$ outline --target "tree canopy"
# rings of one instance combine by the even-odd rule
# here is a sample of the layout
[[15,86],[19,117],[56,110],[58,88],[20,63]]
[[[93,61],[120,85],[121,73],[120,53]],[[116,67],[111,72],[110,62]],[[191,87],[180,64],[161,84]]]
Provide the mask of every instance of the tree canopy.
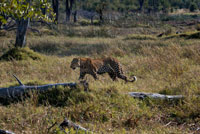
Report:
[[[28,28],[30,20],[38,20],[48,22],[50,22],[54,20],[54,13],[52,12],[51,5],[47,0],[11,0],[9,1],[5,0],[1,0],[0,3],[0,28],[2,29],[11,27],[16,25],[17,29],[16,39],[15,46],[18,47],[22,47],[26,46],[26,32]],[[44,15],[42,11],[43,7],[44,8],[46,9],[46,13]],[[11,23],[15,23],[14,24],[10,26]]]
[[[8,22],[6,20],[8,19],[5,19],[10,17],[11,19],[18,20],[23,18],[24,19],[31,18],[29,19],[42,20],[49,22],[53,20],[54,19],[54,15],[51,8],[51,4],[46,0],[13,0],[9,1],[5,0],[1,0],[0,5],[0,21],[4,23]],[[49,14],[43,14],[41,8],[46,8],[46,9]],[[48,17],[51,16],[51,18]]]

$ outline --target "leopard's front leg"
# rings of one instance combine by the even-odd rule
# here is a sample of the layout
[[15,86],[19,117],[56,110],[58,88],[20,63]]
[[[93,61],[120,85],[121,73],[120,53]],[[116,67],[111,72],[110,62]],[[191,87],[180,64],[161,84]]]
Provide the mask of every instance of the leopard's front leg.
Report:
[[86,74],[85,72],[80,72],[79,80],[81,79],[85,79],[84,78]]
[[96,81],[98,79],[97,74],[96,72],[91,72],[91,74]]

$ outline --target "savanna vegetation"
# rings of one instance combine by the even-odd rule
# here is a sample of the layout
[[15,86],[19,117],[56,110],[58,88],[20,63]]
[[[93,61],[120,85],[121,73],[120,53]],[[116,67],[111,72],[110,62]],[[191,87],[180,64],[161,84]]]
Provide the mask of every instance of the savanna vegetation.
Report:
[[[200,133],[200,31],[199,33],[200,26],[198,20],[200,16],[198,9],[199,1],[179,0],[173,1],[135,0],[132,4],[129,0],[117,1],[98,1],[94,2],[89,0],[72,1],[68,1],[68,6],[62,4],[61,0],[56,7],[56,0],[54,0],[54,6],[50,3],[40,3],[41,7],[38,7],[36,2],[30,7],[34,9],[23,17],[20,14],[23,9],[30,9],[29,4],[15,6],[11,8],[7,5],[8,12],[5,7],[1,12],[0,49],[0,87],[16,86],[19,83],[11,76],[14,74],[19,77],[22,82],[27,85],[39,85],[51,83],[78,82],[78,86],[74,89],[63,87],[53,88],[45,92],[32,92],[13,100],[0,98],[0,129],[13,131],[17,134],[60,134],[65,133],[58,127],[65,117],[74,122],[95,133],[110,133],[119,134],[123,133],[150,134],[186,134],[191,133],[196,134]],[[139,81],[132,83],[126,83],[119,79],[113,82],[107,74],[99,76],[99,80],[94,80],[91,76],[87,75],[87,80],[89,83],[89,91],[85,92],[78,79],[79,75],[79,70],[72,70],[70,67],[71,60],[75,57],[82,57],[101,58],[106,56],[110,56],[119,60],[123,67],[127,76],[136,75]],[[140,92],[157,93],[169,95],[182,95],[185,97],[180,100],[156,100],[148,98],[143,100],[135,99],[127,94],[130,92]],[[17,33],[18,27],[17,23],[12,27],[15,21],[21,20],[30,23],[26,28],[26,42],[17,43]],[[85,17],[78,11],[94,13],[94,17]],[[15,14],[13,19],[13,8],[18,9],[19,13]],[[49,9],[47,16],[44,12],[45,4]],[[74,23],[74,15],[77,15],[77,19]],[[193,4],[195,10],[191,10]],[[190,2],[189,6],[184,3]],[[69,2],[73,3],[71,8]],[[65,11],[65,6],[69,9]],[[72,129],[70,133],[75,133]],[[6,1],[2,0],[1,4]],[[67,17],[67,13],[71,15]],[[111,17],[108,16],[112,13]]]

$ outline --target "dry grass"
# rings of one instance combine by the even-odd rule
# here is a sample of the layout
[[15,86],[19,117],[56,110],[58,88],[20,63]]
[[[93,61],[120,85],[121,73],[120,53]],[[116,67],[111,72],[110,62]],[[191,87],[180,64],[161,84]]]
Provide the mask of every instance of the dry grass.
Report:
[[[11,130],[18,134],[22,133],[26,134],[33,133],[47,134],[47,128],[55,122],[60,122],[66,117],[91,130],[100,133],[147,133],[151,134],[170,133],[191,133],[196,131],[200,124],[200,99],[195,96],[200,94],[200,51],[199,40],[172,39],[168,40],[158,39],[154,40],[146,38],[141,40],[136,39],[124,40],[126,35],[113,38],[95,37],[91,38],[81,37],[69,37],[64,34],[60,36],[53,36],[49,35],[41,36],[32,36],[28,38],[29,47],[35,51],[40,53],[45,60],[39,61],[30,59],[19,61],[0,61],[0,86],[3,87],[13,85],[17,83],[10,74],[15,74],[25,83],[33,84],[44,83],[68,82],[73,81],[78,82],[79,69],[74,71],[69,68],[70,62],[73,57],[93,57],[97,58],[105,56],[111,56],[116,58],[122,63],[126,76],[136,75],[139,80],[135,83],[130,83],[126,84],[121,80],[114,82],[107,75],[99,76],[99,81],[94,81],[91,76],[87,76],[90,83],[91,92],[87,93],[83,92],[81,87],[73,91],[66,88],[53,89],[47,93],[48,95],[33,94],[30,98],[4,106],[0,106],[0,128]],[[174,102],[147,100],[141,101],[130,97],[126,95],[129,91],[150,92],[154,92],[166,94],[181,94],[186,96],[185,100],[178,102]],[[0,37],[1,45],[0,53],[3,54],[9,47],[11,38]],[[48,133],[54,133],[58,129],[56,126]],[[61,106],[56,104],[62,104]]]

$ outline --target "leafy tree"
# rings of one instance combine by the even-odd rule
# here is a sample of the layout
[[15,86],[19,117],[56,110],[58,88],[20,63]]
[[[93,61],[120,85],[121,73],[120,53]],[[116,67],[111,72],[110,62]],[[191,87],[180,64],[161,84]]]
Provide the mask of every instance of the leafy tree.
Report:
[[189,8],[191,12],[193,12],[198,9],[197,4],[193,2],[191,3]]
[[[11,0],[9,1],[5,0],[1,0],[0,3],[0,22],[6,26],[1,27],[1,29],[3,29],[7,26],[5,25],[9,25],[10,20],[14,21],[17,27],[16,39],[15,43],[15,47],[25,47],[26,45],[26,32],[28,28],[30,20],[38,20],[47,22],[51,22],[54,18],[54,15],[50,7],[51,5],[46,1],[48,0]],[[46,14],[43,14],[41,8],[45,8],[47,12]],[[48,17],[51,16],[52,18]]]
[[159,0],[148,0],[148,9],[150,13],[152,11],[155,12],[159,10],[159,3],[160,5]]
[[103,12],[108,6],[108,1],[106,0],[101,0],[95,3],[96,12],[99,14],[100,23],[101,22],[105,21],[103,19]]
[[169,7],[170,9],[170,4],[168,0],[161,0],[161,3],[163,12],[168,13]]
[[109,0],[94,0],[96,1],[90,0],[82,0],[83,6],[82,4],[83,9],[91,12],[97,12],[99,14],[99,18],[102,23],[104,21],[103,16],[103,12],[109,8],[110,4]]
[[122,12],[126,12],[133,11],[139,8],[138,5],[138,0],[122,0],[124,1],[120,1],[120,5],[118,5],[121,9]]
[[182,4],[183,1],[181,0],[169,0],[169,2],[170,2],[172,7],[179,8],[177,7],[182,7],[183,2]]

